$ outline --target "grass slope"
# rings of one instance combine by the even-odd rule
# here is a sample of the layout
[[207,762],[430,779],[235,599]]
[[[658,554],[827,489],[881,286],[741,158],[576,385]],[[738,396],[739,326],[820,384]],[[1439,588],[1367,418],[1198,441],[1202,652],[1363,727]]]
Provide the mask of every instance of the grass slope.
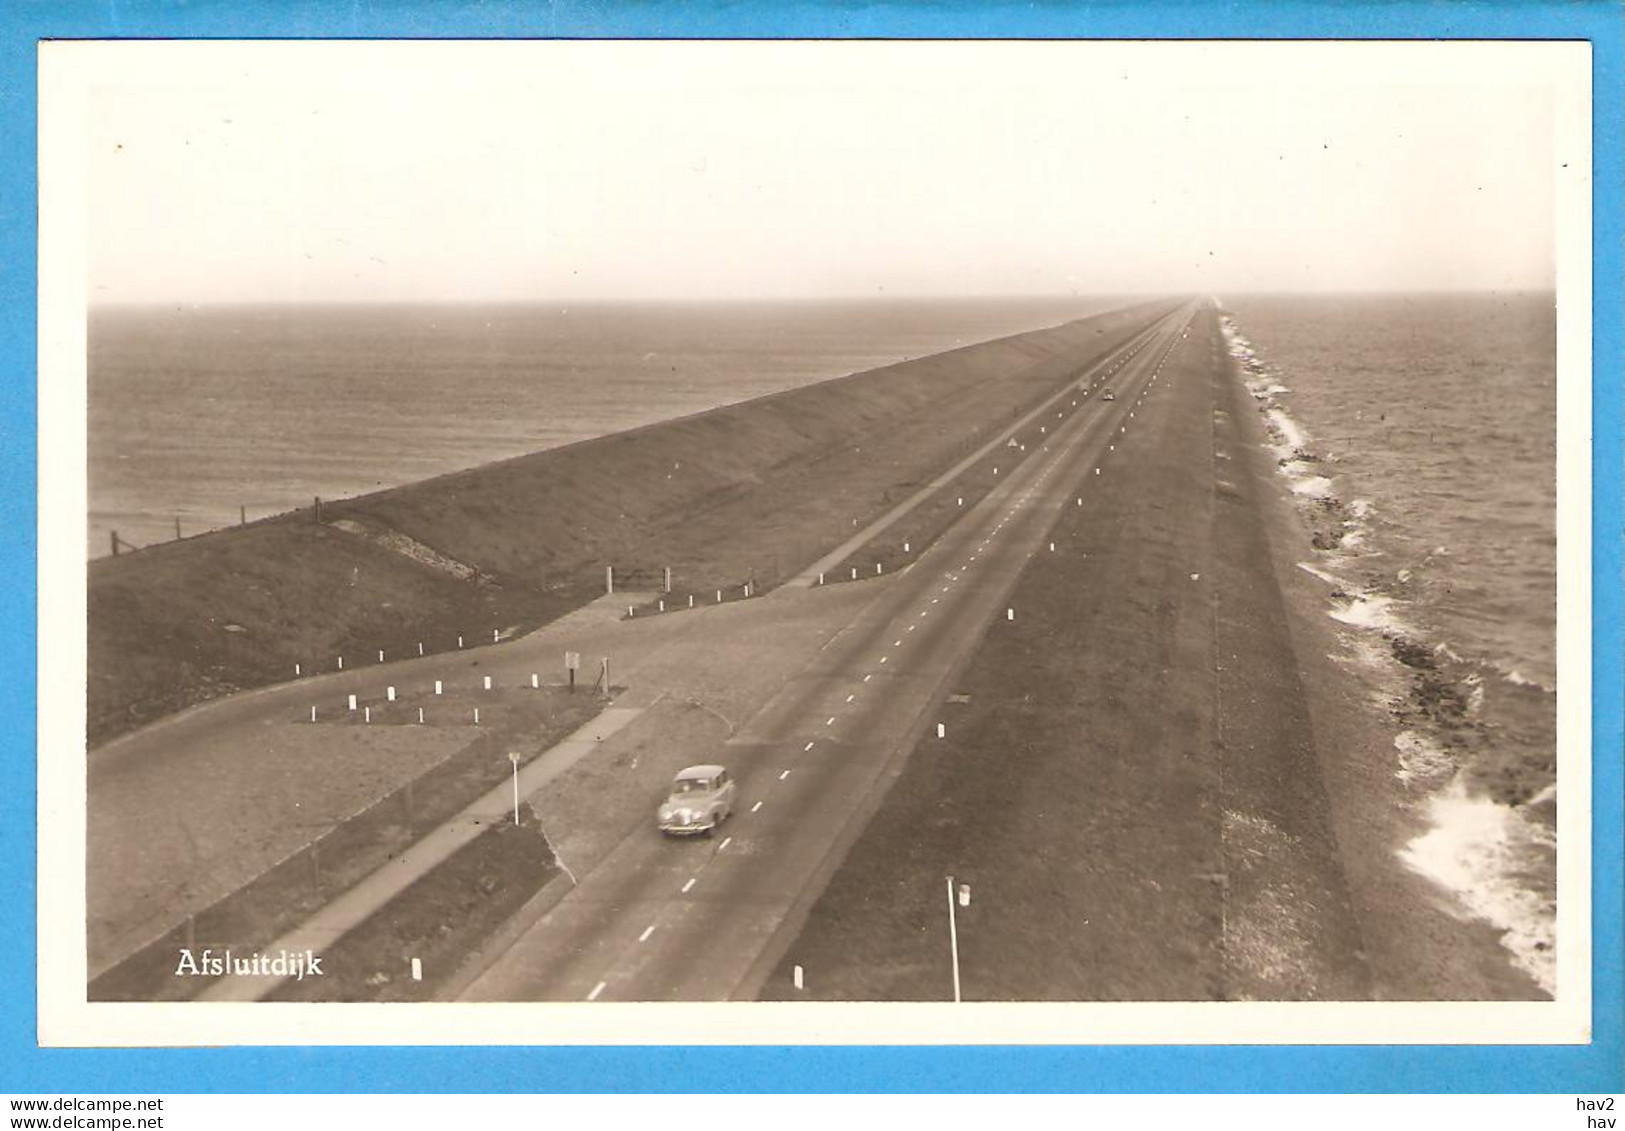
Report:
[[[243,689],[334,668],[338,657],[443,650],[490,639],[491,629],[541,625],[601,593],[605,564],[651,576],[672,565],[676,588],[701,591],[752,580],[770,586],[921,483],[1143,325],[1152,309],[1136,307],[940,354],[324,506],[320,523],[310,509],[90,563],[88,733],[93,746],[185,706]],[[471,578],[388,548],[336,519],[377,535],[403,535],[479,573]]]

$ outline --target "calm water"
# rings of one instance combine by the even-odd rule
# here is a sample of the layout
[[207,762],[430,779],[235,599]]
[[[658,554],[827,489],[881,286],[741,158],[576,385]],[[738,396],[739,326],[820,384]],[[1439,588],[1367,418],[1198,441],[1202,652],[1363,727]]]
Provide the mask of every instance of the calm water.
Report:
[[1123,303],[1107,299],[1048,299],[698,305],[119,308],[93,311],[89,329],[89,553],[107,554],[111,529],[136,546],[173,537],[175,518],[187,534],[237,522],[241,506],[251,518],[402,483],[687,414],[912,357],[1081,317]]

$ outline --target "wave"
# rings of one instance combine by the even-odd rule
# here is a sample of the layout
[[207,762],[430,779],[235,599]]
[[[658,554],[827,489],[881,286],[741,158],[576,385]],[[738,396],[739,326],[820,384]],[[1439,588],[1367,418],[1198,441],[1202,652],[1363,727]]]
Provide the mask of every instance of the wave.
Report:
[[1402,863],[1451,891],[1463,913],[1496,925],[1515,964],[1551,993],[1555,982],[1552,830],[1555,826],[1556,781],[1544,781],[1531,750],[1491,749],[1517,746],[1518,736],[1502,720],[1519,717],[1508,697],[1552,694],[1551,689],[1515,669],[1463,656],[1445,640],[1429,640],[1412,615],[1413,604],[1425,597],[1425,580],[1452,556],[1442,544],[1412,564],[1394,570],[1371,569],[1383,553],[1370,543],[1373,528],[1383,517],[1371,498],[1341,501],[1335,459],[1316,452],[1312,434],[1276,398],[1291,393],[1227,314],[1221,313],[1221,329],[1248,391],[1256,401],[1277,466],[1311,532],[1316,559],[1296,564],[1328,586],[1328,616],[1349,630],[1342,641],[1348,655],[1334,658],[1360,667],[1382,690],[1373,700],[1395,726],[1393,777],[1413,795],[1430,830],[1398,850]]
[[1444,789],[1429,798],[1425,805],[1433,828],[1410,842],[1400,853],[1406,865],[1457,894],[1458,900],[1474,916],[1502,930],[1502,943],[1519,967],[1551,995],[1556,993],[1555,944],[1555,893],[1531,873],[1531,861],[1551,859],[1556,844],[1543,825],[1526,817],[1522,807],[1504,806],[1472,791],[1459,772]]

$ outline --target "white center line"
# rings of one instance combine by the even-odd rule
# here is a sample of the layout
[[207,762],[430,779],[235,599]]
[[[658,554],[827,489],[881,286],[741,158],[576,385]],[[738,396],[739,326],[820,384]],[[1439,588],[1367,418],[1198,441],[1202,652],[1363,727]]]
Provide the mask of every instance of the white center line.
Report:
[[902,642],[900,638],[894,642],[894,647],[900,646]]
[[588,995],[586,1000],[591,1001],[596,1000],[599,995],[606,986],[606,982],[600,981]]
[[911,624],[907,628],[907,632],[911,632],[915,630],[917,626]]
[[691,877],[681,888],[681,893],[687,893],[694,886],[696,879]]
[[762,806],[763,802],[759,801],[752,806],[751,812],[757,812]]
[[863,681],[866,682],[870,681],[872,677],[872,672],[871,674],[867,674],[863,677]]
[[884,664],[884,663],[888,662],[888,657],[882,656],[880,659],[880,663]]
[[[846,702],[850,703],[855,699],[855,694],[849,694],[846,698]],[[809,742],[809,747],[811,745]]]
[[791,771],[789,769],[785,769],[779,776],[779,780],[782,781],[786,779],[789,775]]
[[645,928],[638,938],[639,943],[645,942],[652,934],[657,927],[651,924]]
[[826,719],[826,726],[832,725],[836,718],[832,716]]
[[725,849],[731,842],[731,836],[724,839],[718,847],[719,852]]

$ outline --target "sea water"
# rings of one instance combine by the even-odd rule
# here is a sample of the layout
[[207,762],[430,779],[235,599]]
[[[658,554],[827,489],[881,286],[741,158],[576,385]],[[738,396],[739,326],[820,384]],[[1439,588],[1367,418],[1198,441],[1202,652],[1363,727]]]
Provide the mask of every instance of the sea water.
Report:
[[1252,297],[1224,299],[1231,347],[1266,418],[1279,466],[1316,538],[1317,554],[1302,567],[1328,582],[1328,614],[1344,628],[1346,649],[1378,688],[1371,707],[1393,732],[1393,772],[1430,830],[1399,850],[1405,863],[1453,891],[1465,913],[1495,923],[1515,961],[1550,992],[1554,986],[1555,893],[1556,457],[1555,297],[1526,294]]
[[195,306],[99,308],[88,319],[88,553],[110,553],[112,531],[133,547],[193,534],[333,498],[350,496],[643,425],[1004,335],[1045,327],[1122,305],[1122,299],[1064,298],[777,303],[370,306]]

